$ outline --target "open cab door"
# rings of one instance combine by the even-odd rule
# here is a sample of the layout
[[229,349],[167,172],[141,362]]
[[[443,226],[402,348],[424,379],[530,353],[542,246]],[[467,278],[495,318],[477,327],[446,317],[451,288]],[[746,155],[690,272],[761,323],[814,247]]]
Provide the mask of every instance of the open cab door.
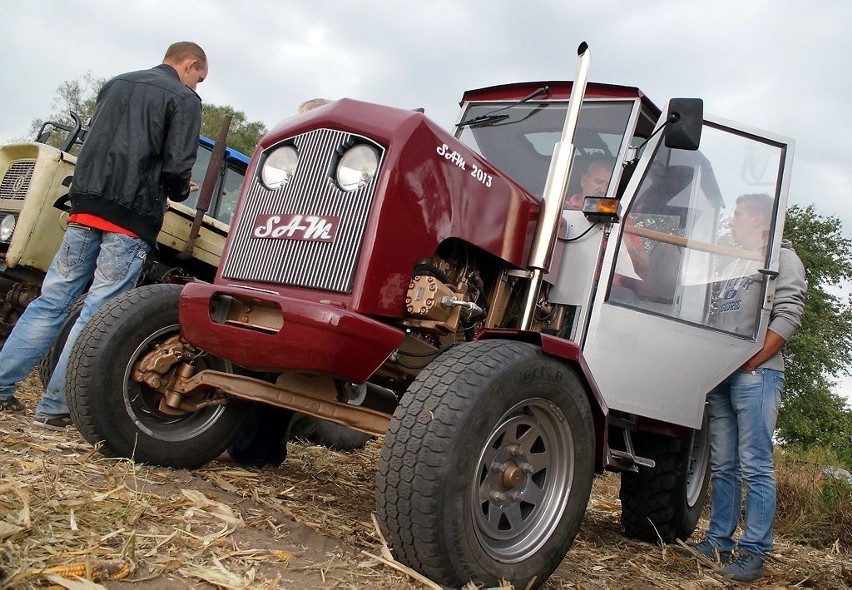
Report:
[[[793,150],[793,141],[710,116],[704,116],[698,150],[668,148],[665,131],[650,138],[621,199],[622,215],[606,246],[598,285],[586,329],[579,339],[584,357],[610,409],[695,428],[701,427],[706,394],[762,347],[768,323],[777,273]],[[768,247],[755,249],[736,243],[730,225],[739,196],[759,194],[769,205]]]

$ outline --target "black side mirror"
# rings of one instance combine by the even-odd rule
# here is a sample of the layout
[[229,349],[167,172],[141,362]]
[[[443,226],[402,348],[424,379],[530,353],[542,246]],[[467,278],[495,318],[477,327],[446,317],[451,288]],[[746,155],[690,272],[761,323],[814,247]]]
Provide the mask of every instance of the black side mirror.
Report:
[[703,100],[696,98],[673,98],[669,102],[665,132],[665,146],[674,149],[697,150],[700,144],[703,120]]

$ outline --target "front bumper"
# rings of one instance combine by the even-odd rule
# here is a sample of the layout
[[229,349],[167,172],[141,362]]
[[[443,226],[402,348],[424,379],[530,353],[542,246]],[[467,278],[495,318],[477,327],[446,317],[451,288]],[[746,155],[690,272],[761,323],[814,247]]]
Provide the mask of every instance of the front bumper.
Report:
[[404,334],[401,330],[354,312],[332,305],[301,300],[268,292],[202,283],[189,283],[183,289],[180,301],[180,320],[182,337],[192,345],[252,370],[276,372],[291,370],[328,374],[343,380],[359,383],[365,382],[403,342]]

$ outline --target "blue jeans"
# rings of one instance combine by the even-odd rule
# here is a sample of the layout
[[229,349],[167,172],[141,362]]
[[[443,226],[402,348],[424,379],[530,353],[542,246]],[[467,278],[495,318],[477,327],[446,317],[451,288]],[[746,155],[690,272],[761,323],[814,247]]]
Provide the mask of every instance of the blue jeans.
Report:
[[742,483],[746,485],[745,515],[742,533],[739,539],[739,548],[762,558],[772,546],[773,524],[776,506],[776,485],[773,460],[773,438],[784,381],[783,372],[769,369],[758,369],[753,372],[736,371],[708,394],[708,403],[712,497],[710,524],[706,537],[720,551],[729,551],[737,547],[733,535],[740,519],[742,503]]
[[37,417],[67,415],[69,411],[65,397],[65,376],[70,352],[75,339],[92,315],[109,299],[135,286],[145,261],[148,245],[144,240],[69,223],[59,250],[52,261],[42,285],[41,295],[28,305],[14,327],[0,353],[0,400],[9,398],[14,395],[17,383],[25,379],[54,343],[69,315],[71,307],[91,283],[79,317],[71,330],[50,381],[36,411]]

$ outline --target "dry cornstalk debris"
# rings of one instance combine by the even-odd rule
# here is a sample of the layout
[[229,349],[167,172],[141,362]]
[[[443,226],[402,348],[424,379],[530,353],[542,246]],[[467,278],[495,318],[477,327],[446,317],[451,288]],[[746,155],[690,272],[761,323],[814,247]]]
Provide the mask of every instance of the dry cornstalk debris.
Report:
[[[407,589],[432,588],[429,582],[399,568],[373,521],[375,469],[381,441],[370,442],[364,450],[345,454],[306,444],[291,444],[288,459],[280,469],[246,470],[216,463],[195,471],[165,469],[102,457],[74,431],[52,432],[31,425],[32,413],[23,415],[0,413],[0,589],[36,587],[49,584],[151,590],[173,587],[226,588],[348,588]],[[621,534],[617,475],[610,474],[597,478],[586,517],[570,553],[543,588],[703,588],[725,586],[707,565],[672,549],[629,540]],[[781,538],[767,561],[767,575],[758,587],[849,588],[852,559],[843,547],[818,549]],[[20,389],[19,397],[32,409],[42,392],[32,376]]]

